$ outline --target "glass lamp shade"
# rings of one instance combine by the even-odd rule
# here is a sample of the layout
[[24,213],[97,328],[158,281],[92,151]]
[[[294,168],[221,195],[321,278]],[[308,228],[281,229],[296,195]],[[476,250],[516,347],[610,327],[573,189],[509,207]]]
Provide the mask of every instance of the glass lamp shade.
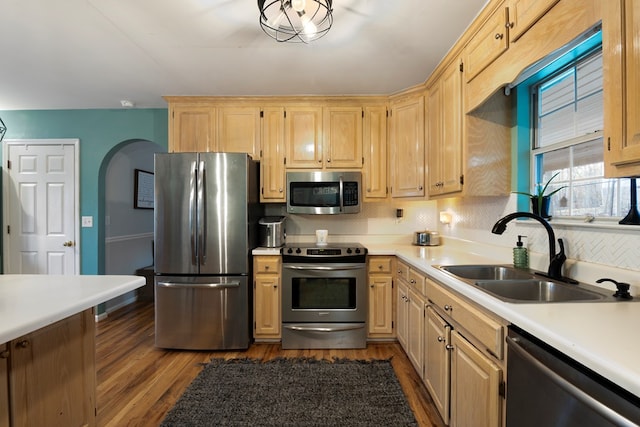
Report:
[[333,24],[332,9],[332,0],[258,0],[258,5],[260,12],[260,25],[265,33],[279,42],[299,42],[308,43],[318,39],[326,34]]

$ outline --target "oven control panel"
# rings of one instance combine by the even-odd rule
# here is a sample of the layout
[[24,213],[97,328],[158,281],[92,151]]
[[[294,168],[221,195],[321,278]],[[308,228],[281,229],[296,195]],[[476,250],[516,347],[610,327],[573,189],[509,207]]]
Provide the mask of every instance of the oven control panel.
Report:
[[358,244],[339,244],[324,246],[312,245],[306,246],[290,244],[281,249],[281,253],[284,258],[294,258],[300,261],[303,257],[316,260],[323,259],[328,262],[333,262],[337,258],[361,258],[365,257],[367,253],[367,249]]

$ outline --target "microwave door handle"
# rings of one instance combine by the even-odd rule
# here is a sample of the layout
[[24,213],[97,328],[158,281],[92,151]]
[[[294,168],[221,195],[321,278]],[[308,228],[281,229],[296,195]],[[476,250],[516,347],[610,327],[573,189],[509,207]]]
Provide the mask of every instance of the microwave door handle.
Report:
[[340,212],[343,212],[344,200],[343,201],[344,189],[344,185],[343,176],[340,176],[339,179],[339,208]]
[[198,201],[198,236],[199,258],[199,264],[203,266],[206,262],[206,234],[207,230],[206,219],[206,187],[205,189],[206,176],[205,161],[199,161],[198,187],[197,185],[198,191],[197,197]]
[[188,211],[189,218],[190,240],[192,264],[197,266],[198,262],[197,258],[198,258],[196,241],[197,237],[197,213],[196,192],[197,166],[194,161],[191,165],[191,175],[190,179],[191,185],[189,191],[189,213]]

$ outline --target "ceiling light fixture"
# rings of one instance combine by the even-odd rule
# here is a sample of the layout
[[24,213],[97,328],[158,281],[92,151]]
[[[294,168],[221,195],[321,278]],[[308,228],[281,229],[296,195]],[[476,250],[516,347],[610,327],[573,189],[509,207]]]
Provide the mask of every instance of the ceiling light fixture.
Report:
[[332,26],[333,19],[332,14],[332,0],[257,0],[260,11],[260,25],[265,33],[279,42],[299,42],[308,43],[318,39],[326,34]]
[[4,123],[0,117],[0,143],[3,139],[7,129],[5,124]]

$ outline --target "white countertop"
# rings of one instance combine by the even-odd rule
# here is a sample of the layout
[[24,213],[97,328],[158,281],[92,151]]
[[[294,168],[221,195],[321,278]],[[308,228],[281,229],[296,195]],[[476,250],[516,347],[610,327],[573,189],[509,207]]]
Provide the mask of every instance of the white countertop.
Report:
[[[640,327],[640,301],[629,302],[573,303],[512,303],[504,302],[486,293],[452,277],[431,265],[472,264],[505,264],[503,255],[481,246],[472,250],[451,245],[420,247],[407,244],[387,243],[377,244],[366,242],[369,255],[394,255],[447,286],[486,308],[507,321],[518,326],[632,393],[640,397],[640,337],[635,328]],[[277,255],[277,252],[254,251],[254,254]],[[635,299],[640,299],[640,294],[634,294]],[[598,270],[597,264],[593,269]]]
[[66,276],[44,275],[0,275],[0,343],[4,343],[80,312],[142,286],[146,283],[144,277],[138,276],[114,275],[94,275]]
[[[446,246],[430,247],[419,247],[408,245],[396,245],[392,248],[385,245],[367,245],[370,255],[394,255],[491,311],[507,321],[527,331],[560,351],[607,378],[635,395],[640,397],[640,338],[635,328],[640,326],[640,301],[629,302],[573,303],[512,303],[504,302],[486,293],[452,277],[431,265],[501,263],[491,257],[450,248]],[[640,300],[640,294],[634,297]]]

